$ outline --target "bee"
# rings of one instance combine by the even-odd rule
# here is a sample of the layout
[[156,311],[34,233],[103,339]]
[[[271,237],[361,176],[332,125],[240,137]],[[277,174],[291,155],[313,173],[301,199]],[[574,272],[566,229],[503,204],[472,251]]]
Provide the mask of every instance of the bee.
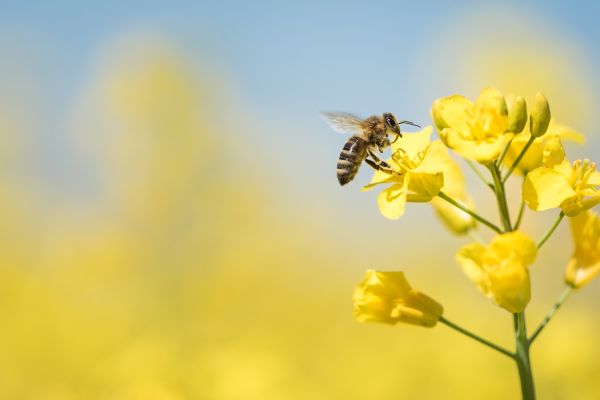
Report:
[[[342,186],[353,180],[357,173],[363,161],[376,170],[380,170],[392,174],[394,173],[390,165],[378,157],[376,153],[382,153],[388,147],[402,136],[400,125],[405,124],[421,127],[409,121],[402,121],[398,122],[392,113],[384,113],[380,115],[376,115],[363,119],[351,114],[342,112],[322,112],[323,116],[335,131],[352,135],[348,139],[344,145],[337,162],[337,179]],[[389,135],[395,136],[392,142]]]

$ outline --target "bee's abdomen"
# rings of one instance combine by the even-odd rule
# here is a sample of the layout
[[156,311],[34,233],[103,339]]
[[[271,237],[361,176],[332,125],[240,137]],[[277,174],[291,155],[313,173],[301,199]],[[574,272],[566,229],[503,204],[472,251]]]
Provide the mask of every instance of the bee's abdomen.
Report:
[[337,177],[340,184],[344,185],[353,180],[357,173],[360,166],[366,155],[367,145],[365,140],[357,136],[353,136],[348,139],[343,148],[340,154],[337,165]]

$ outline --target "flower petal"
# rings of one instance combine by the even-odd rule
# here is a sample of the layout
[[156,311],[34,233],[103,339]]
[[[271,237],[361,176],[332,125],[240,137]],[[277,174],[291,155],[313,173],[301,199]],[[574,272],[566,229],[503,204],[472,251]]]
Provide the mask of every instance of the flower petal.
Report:
[[549,127],[545,135],[554,135],[558,136],[563,140],[572,141],[579,144],[584,144],[586,140],[584,135],[565,125],[555,123],[551,119]]
[[428,202],[439,193],[444,184],[444,176],[442,173],[432,174],[416,174],[410,173],[411,178],[408,186],[409,196],[409,201],[414,202]]
[[491,297],[490,282],[486,272],[484,268],[483,261],[486,249],[485,246],[478,243],[473,243],[464,246],[457,252],[456,259],[469,279],[474,282],[477,286],[487,297]]
[[477,100],[476,105],[493,111],[495,113],[506,116],[508,115],[508,111],[505,99],[501,92],[497,88],[489,87],[482,90]]
[[505,146],[511,140],[512,134],[504,134],[490,137],[482,141],[468,140],[464,140],[461,134],[458,130],[451,128],[445,128],[440,134],[441,139],[445,144],[463,157],[477,161],[484,164],[497,159]]
[[381,171],[375,171],[375,172],[370,183],[364,186],[361,191],[365,192],[370,190],[375,187],[381,184],[392,183],[402,183],[404,178],[400,175],[391,175],[385,172]]
[[396,152],[400,149],[408,155],[410,159],[416,158],[418,154],[426,149],[430,143],[430,138],[433,130],[431,126],[427,126],[420,131],[413,133],[403,133],[403,137],[399,139],[394,143],[392,145],[392,152]]
[[593,171],[595,172],[591,173],[587,181],[590,185],[600,186],[600,172],[596,171]]
[[515,259],[505,263],[499,268],[488,270],[488,274],[490,285],[490,289],[497,304],[512,313],[518,313],[523,311],[529,302],[531,297],[530,281],[528,269],[521,263]]
[[473,113],[474,105],[470,100],[460,95],[452,95],[435,101],[432,107],[432,113],[435,117],[436,126],[440,132],[445,128],[452,127],[461,131],[468,128],[467,121]]
[[402,183],[396,183],[385,189],[378,195],[377,201],[380,212],[387,218],[395,220],[400,218],[404,214],[407,198],[408,184],[410,179],[406,176]]
[[396,301],[396,305],[391,312],[391,316],[398,319],[400,321],[432,328],[437,322],[443,313],[443,306],[430,297],[413,289],[405,296]]
[[524,265],[529,265],[535,262],[537,254],[537,245],[529,236],[519,231],[515,231],[496,236],[490,243],[490,248],[499,259],[504,260],[510,258],[514,258]]
[[549,139],[545,142],[542,154],[542,164],[548,168],[552,168],[558,165],[562,164],[565,159],[565,152],[559,137],[556,136]]
[[360,322],[376,322],[394,324],[400,321],[423,326],[431,327],[436,324],[443,312],[443,306],[428,296],[411,288],[403,272],[384,272],[372,270],[368,270],[365,277],[354,291],[353,300],[356,319]]
[[565,281],[570,284],[576,287],[582,287],[600,273],[600,217],[594,211],[586,211],[569,219],[571,234],[574,245],[574,251],[571,259],[567,266],[565,274]]
[[451,161],[447,149],[441,141],[435,140],[425,149],[425,153],[423,159],[419,165],[410,172],[419,173],[435,174],[440,172],[444,172],[450,169],[451,165]]
[[522,191],[523,200],[527,203],[530,208],[537,211],[541,211],[557,207],[566,199],[576,194],[571,187],[566,177],[562,174],[552,169],[541,167],[529,173],[523,182]]

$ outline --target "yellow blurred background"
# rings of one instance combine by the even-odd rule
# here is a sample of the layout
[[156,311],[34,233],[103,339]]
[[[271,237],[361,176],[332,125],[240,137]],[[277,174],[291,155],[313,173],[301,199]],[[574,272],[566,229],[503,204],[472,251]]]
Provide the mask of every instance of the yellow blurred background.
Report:
[[[361,193],[359,187],[371,177],[365,167],[355,183],[340,189],[334,177],[335,160],[344,141],[318,119],[319,109],[340,109],[366,115],[388,111],[426,125],[432,100],[458,91],[472,98],[486,85],[531,99],[540,90],[549,98],[555,119],[587,134],[587,146],[567,150],[599,160],[598,82],[592,68],[600,53],[595,47],[597,8],[565,11],[564,6],[545,3],[476,7],[471,3],[451,6],[337,3],[324,6],[259,4],[124,6],[111,2],[101,6],[12,6],[1,31],[0,112],[0,399],[412,399],[519,398],[518,376],[513,362],[442,326],[431,328],[358,324],[352,317],[351,292],[368,268],[404,270],[413,285],[443,303],[447,318],[512,349],[512,316],[485,300],[454,263],[454,251],[470,239],[454,237],[439,224],[428,205],[409,204],[407,215],[394,223],[378,215],[374,192]],[[600,397],[598,328],[599,282],[593,282],[571,298],[533,347],[533,367],[540,399],[590,399]],[[532,268],[533,295],[527,318],[533,329],[561,291],[563,270],[572,249],[566,225],[561,227]],[[493,199],[466,170],[471,192],[482,213],[496,219]],[[528,212],[524,229],[539,238],[555,216]],[[510,186],[513,210],[518,206],[518,186]],[[364,31],[355,28],[366,19]]]

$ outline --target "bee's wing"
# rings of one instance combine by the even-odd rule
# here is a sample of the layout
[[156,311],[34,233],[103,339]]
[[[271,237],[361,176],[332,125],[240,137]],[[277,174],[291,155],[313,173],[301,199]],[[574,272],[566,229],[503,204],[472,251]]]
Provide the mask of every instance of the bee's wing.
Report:
[[347,113],[343,112],[321,112],[321,114],[326,121],[332,128],[334,130],[340,133],[349,134],[356,134],[362,131],[361,125],[362,123],[362,119],[352,114]]

